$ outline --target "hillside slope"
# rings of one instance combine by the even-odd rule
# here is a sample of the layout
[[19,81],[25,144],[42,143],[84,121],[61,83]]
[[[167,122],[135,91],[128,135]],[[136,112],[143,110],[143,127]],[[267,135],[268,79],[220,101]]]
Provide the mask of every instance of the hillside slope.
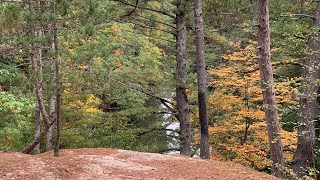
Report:
[[61,150],[62,157],[52,157],[52,151],[37,155],[28,155],[17,153],[0,152],[0,179],[47,180],[56,179],[67,180],[98,180],[113,179],[117,180],[124,179],[144,179],[149,180],[153,179],[158,180],[162,179],[183,180],[191,180],[221,179],[225,180],[230,179],[276,179],[275,177],[261,173],[231,162],[210,161],[173,155],[166,155],[150,153],[145,153],[121,150],[102,148],[95,149],[83,149]]

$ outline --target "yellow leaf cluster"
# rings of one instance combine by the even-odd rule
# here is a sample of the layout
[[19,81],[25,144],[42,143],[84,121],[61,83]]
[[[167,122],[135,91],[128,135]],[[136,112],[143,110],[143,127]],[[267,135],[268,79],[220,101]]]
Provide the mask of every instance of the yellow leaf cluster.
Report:
[[77,99],[69,103],[67,107],[70,109],[83,112],[90,113],[97,113],[101,111],[96,107],[100,104],[101,100],[93,95],[94,94],[90,94],[85,98],[81,99]]
[[[214,148],[212,152],[212,156],[218,160],[228,160],[246,165],[255,167],[259,169],[263,169],[271,165],[271,162],[268,158],[269,150],[268,137],[265,122],[258,122],[251,125],[249,129],[249,133],[247,141],[243,144],[241,144],[241,139],[244,135],[244,126],[238,125],[234,125],[228,122],[224,122],[214,127],[210,127],[209,129],[211,140],[214,144]],[[296,132],[292,132],[282,131],[282,142],[285,148],[292,150],[295,148],[296,138]],[[292,160],[292,153],[289,151],[285,151],[285,160]],[[233,157],[226,157],[225,154],[233,154]]]
[[[218,68],[208,70],[208,74],[212,75],[212,79],[208,84],[216,90],[209,96],[208,103],[208,108],[211,118],[215,119],[215,126],[209,128],[211,140],[214,145],[213,154],[216,159],[226,160],[230,160],[260,169],[263,169],[272,164],[268,158],[269,151],[267,130],[266,129],[266,124],[263,120],[265,115],[262,109],[262,91],[260,83],[260,76],[257,63],[255,59],[256,55],[256,42],[252,41],[247,47],[240,49],[239,43],[235,42],[230,44],[235,48],[240,50],[223,56],[225,62]],[[298,100],[292,94],[296,89],[289,86],[294,80],[288,79],[275,83],[277,102],[279,105],[284,103],[291,104],[295,104]],[[296,141],[295,132],[282,131],[282,140],[283,144],[286,148],[293,149]],[[286,160],[291,160],[293,154],[289,151],[285,151],[285,156]],[[249,123],[248,135],[245,144],[243,141],[246,127]]]

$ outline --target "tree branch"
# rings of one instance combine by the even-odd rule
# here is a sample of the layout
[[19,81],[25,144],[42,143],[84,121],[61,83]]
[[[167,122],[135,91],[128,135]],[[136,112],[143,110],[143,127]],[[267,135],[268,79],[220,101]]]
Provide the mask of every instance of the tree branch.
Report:
[[117,28],[127,32],[135,34],[139,34],[147,37],[156,38],[154,39],[165,41],[176,44],[176,42],[171,40],[158,37],[146,34],[139,32],[132,31],[120,28]]
[[295,16],[306,17],[310,18],[315,19],[315,16],[311,15],[303,14],[290,14],[288,15],[281,15],[281,17],[290,17]]
[[139,1],[140,0],[136,0],[135,6],[133,10],[127,14],[123,16],[129,16],[134,13],[137,8]]
[[147,7],[143,7],[136,5],[138,6],[129,3],[125,1],[121,0],[112,0],[118,2],[119,2],[126,5],[138,8],[140,9],[149,11],[158,13],[164,15],[165,15],[171,18],[175,19],[175,16],[163,11],[158,10],[149,8]]
[[136,17],[138,17],[151,21],[161,24],[162,24],[171,28],[175,29],[177,28],[173,25],[171,25],[167,23],[160,21],[155,20],[144,16],[136,15]]
[[[289,64],[293,65],[304,66],[302,64],[294,62],[281,62],[277,63],[271,65],[274,67],[284,65],[289,65]],[[254,72],[259,70],[259,67],[256,68],[248,71],[241,72],[244,74],[246,74]]]
[[179,133],[179,131],[171,129],[161,128],[152,128],[152,129],[142,132],[141,132],[138,134],[136,135],[139,137],[152,132],[155,131],[170,131],[175,133]]
[[171,35],[176,36],[176,34],[172,32],[160,29],[156,27],[152,26],[146,25],[132,21],[126,21],[126,23],[130,23],[136,25],[141,26],[141,27],[150,29],[157,30],[170,34],[173,34]]

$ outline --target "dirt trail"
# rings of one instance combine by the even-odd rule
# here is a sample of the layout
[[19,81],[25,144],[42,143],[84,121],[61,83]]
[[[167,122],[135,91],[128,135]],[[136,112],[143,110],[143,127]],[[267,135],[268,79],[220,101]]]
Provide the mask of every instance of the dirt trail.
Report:
[[17,153],[0,152],[0,180],[14,180],[18,179],[25,180],[106,180],[110,179],[119,180],[129,179],[140,180],[202,180],[212,179],[231,180],[250,179],[254,180],[261,179],[277,179],[275,177],[249,169],[240,165],[229,162],[211,161],[191,158],[175,155],[165,155],[150,153],[145,153],[122,150],[109,149],[105,148],[99,148],[95,149],[85,149],[61,150],[62,157],[52,157],[52,151],[37,155],[28,155]]

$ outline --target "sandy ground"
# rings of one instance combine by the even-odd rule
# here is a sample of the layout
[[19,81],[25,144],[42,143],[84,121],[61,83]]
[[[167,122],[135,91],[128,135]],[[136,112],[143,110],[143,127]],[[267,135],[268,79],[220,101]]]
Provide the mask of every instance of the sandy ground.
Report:
[[53,152],[51,151],[37,155],[29,155],[18,153],[4,152],[0,152],[0,179],[7,180],[19,179],[24,180],[109,180],[107,179],[122,180],[126,179],[133,180],[196,180],[219,179],[223,180],[276,179],[275,177],[249,169],[240,165],[229,162],[224,162],[183,157],[178,155],[166,155],[151,153],[145,153],[121,150],[101,148],[95,149],[85,149],[61,150],[61,157],[53,157]]

